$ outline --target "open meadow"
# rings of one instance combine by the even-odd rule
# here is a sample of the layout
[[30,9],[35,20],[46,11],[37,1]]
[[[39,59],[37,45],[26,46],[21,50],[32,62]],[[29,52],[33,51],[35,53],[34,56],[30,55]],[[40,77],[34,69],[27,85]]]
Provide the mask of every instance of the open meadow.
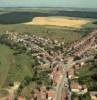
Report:
[[14,55],[15,51],[9,48],[9,47],[2,44],[0,44],[0,88],[7,85],[11,82],[17,81],[21,81],[23,80],[25,76],[29,76],[33,75],[30,73],[32,73],[31,68],[32,61],[31,61],[30,57],[24,54],[20,54]]

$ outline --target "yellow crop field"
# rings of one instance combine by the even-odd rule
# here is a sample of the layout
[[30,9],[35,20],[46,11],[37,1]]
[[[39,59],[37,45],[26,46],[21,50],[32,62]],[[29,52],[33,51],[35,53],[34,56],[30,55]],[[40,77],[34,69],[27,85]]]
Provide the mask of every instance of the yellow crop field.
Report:
[[24,24],[35,25],[47,25],[60,26],[72,27],[77,28],[81,28],[81,26],[86,24],[90,22],[89,20],[79,19],[70,18],[60,17],[34,17],[36,18],[32,18],[34,19],[30,22]]

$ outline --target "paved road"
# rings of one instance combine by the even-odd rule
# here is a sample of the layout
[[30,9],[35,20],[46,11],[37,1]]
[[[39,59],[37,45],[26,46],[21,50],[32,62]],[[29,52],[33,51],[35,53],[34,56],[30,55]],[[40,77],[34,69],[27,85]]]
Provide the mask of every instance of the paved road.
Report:
[[[65,65],[61,63],[62,66],[64,70],[64,74],[61,79],[58,85],[57,84],[56,93],[55,100],[61,100],[62,93],[62,89],[63,89],[65,84],[68,86],[64,89],[66,89],[68,93],[68,100],[71,100],[71,90],[70,92],[69,87],[68,78],[67,78],[65,73],[74,65],[77,63],[81,63],[80,62],[88,60],[93,58],[93,56],[89,56],[91,57],[87,57],[80,60],[73,62],[75,61],[70,61],[70,59],[66,65],[65,63]],[[63,65],[64,65],[64,66],[63,67]]]
[[[66,89],[68,93],[68,99],[71,100],[71,93],[69,89],[69,85],[68,80],[65,73],[74,65],[77,63],[88,60],[88,59],[92,59],[92,57],[87,57],[80,60],[76,61],[75,62],[70,60],[71,59],[68,59],[68,63],[64,65],[63,70],[64,68],[64,74],[61,79],[58,85],[57,86],[56,91],[55,100],[61,100],[62,90],[64,86],[65,83],[67,85]],[[91,37],[93,37],[97,32],[97,30],[93,30],[95,31],[91,32]],[[61,62],[62,66],[63,66],[63,65]]]
[[[56,93],[55,100],[61,100],[62,94],[62,90],[64,87],[64,85],[67,84],[68,86],[67,82],[68,84],[68,79],[66,78],[66,74],[62,74],[64,75],[62,76],[61,80],[57,86]],[[65,72],[64,73],[69,69],[73,63],[69,64],[64,64],[66,65],[62,64],[62,66]],[[68,87],[65,89],[68,90],[67,88],[70,88]],[[69,65],[70,67],[68,67]],[[63,65],[64,65],[64,66],[63,67]],[[64,83],[65,83],[65,84],[64,84]]]
[[64,86],[64,76],[63,76],[60,82],[57,87],[57,91],[59,92],[56,92],[56,96],[55,100],[61,100],[62,92],[62,90]]

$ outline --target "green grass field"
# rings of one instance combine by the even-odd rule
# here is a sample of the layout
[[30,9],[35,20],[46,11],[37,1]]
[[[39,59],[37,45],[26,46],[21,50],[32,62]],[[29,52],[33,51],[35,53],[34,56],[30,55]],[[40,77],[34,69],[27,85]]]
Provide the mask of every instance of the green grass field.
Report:
[[2,87],[4,85],[8,85],[9,82],[20,81],[22,81],[23,80],[25,76],[31,76],[32,74],[31,66],[32,62],[30,58],[31,57],[26,56],[28,55],[23,54],[19,54],[15,56],[13,54],[14,51],[8,47],[4,45],[0,44],[0,87]]
[[89,29],[91,29],[97,27],[97,25],[90,24],[85,26],[81,29],[76,28],[64,27],[51,26],[47,26],[31,25],[17,24],[1,25],[0,23],[0,32],[1,34],[6,32],[7,30],[10,31],[15,31],[21,33],[28,33],[33,34],[39,36],[41,36],[47,38],[54,39],[52,40],[64,41],[65,43],[72,42],[79,39],[85,34],[89,33]]
[[15,24],[13,25],[0,25],[0,31],[1,33],[5,33],[7,30],[10,31],[14,31],[22,33],[29,33],[39,36],[45,37],[46,38],[55,39],[59,41],[71,42],[75,40],[80,38],[82,36],[78,31],[78,29],[73,29],[64,27],[60,27],[56,28],[54,26],[50,26],[49,28],[49,26],[45,26],[33,25],[27,25],[19,24]]
[[10,71],[10,66],[12,66],[12,62],[13,58],[12,53],[13,51],[8,47],[0,44],[0,85],[1,87],[4,83],[8,75],[9,69]]
[[[25,54],[19,54],[20,55],[14,56],[14,63],[13,66],[10,66],[10,69],[12,69],[10,70],[6,80],[8,82],[9,81],[13,82],[17,80],[17,81],[20,81],[23,80],[25,76],[31,76],[32,75],[32,70],[31,70],[31,62],[30,61],[32,60],[26,55]],[[15,66],[13,67],[13,66]],[[11,71],[12,70],[12,71]],[[10,79],[10,80],[9,80]]]

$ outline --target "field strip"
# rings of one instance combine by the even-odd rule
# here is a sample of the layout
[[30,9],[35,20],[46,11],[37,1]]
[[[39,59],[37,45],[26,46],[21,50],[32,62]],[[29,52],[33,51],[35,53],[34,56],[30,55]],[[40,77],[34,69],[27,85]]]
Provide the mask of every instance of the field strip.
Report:
[[72,27],[76,28],[80,28],[84,25],[90,22],[90,20],[80,19],[69,18],[61,17],[36,17],[30,22],[25,23],[23,24],[32,25],[47,25],[58,26],[62,27],[60,26]]

